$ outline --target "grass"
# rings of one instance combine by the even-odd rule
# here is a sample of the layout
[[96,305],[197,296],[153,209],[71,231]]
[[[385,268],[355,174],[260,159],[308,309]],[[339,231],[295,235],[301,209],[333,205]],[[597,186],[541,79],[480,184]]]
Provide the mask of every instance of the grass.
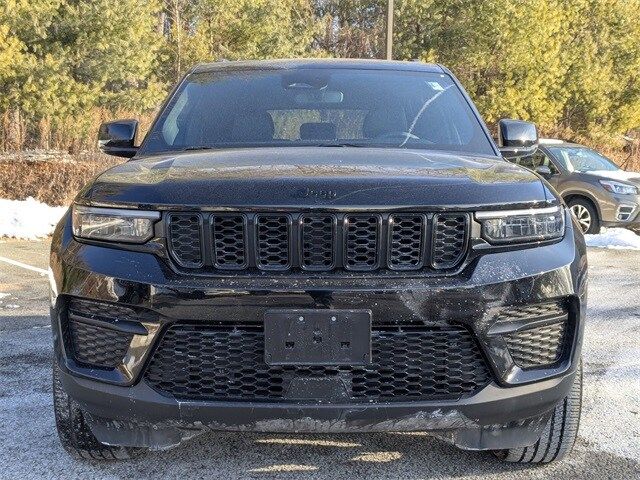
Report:
[[0,198],[21,200],[31,197],[53,206],[60,206],[69,205],[75,197],[78,191],[99,174],[110,167],[122,162],[124,160],[97,154],[82,154],[72,157],[66,154],[56,153],[32,154],[19,153],[15,154],[0,154]]

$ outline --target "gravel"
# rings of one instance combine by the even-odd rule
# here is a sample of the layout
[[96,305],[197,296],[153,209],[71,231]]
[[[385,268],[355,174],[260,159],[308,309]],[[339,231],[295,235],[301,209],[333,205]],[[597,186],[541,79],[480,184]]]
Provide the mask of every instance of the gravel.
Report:
[[[536,468],[516,467],[502,464],[485,452],[465,452],[421,434],[308,435],[215,433],[200,437],[169,451],[153,452],[139,459],[114,463],[98,463],[72,460],[60,447],[55,429],[51,401],[51,337],[48,317],[46,277],[0,261],[0,311],[0,478],[92,478],[99,479],[122,478],[318,478],[323,479],[364,478],[479,478],[486,479],[599,478],[640,479],[640,361],[640,252],[594,249],[589,251],[590,271],[589,307],[584,350],[585,370],[584,411],[578,442],[573,453],[564,461],[556,465]],[[0,256],[46,269],[48,247],[47,241],[30,242],[0,239]]]

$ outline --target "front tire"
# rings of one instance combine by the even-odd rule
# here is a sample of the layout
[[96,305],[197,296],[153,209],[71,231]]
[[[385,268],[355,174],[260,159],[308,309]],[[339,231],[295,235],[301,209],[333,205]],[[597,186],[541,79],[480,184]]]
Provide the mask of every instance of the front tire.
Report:
[[576,218],[581,229],[584,234],[596,234],[600,233],[600,223],[597,211],[591,202],[582,198],[573,198],[568,204],[572,214]]
[[554,409],[551,417],[544,429],[540,439],[532,446],[493,451],[494,455],[504,461],[513,463],[530,464],[544,464],[561,460],[572,451],[577,435],[581,413],[582,399],[582,362],[581,360],[569,395]]
[[134,458],[144,453],[145,449],[141,448],[109,446],[99,442],[90,429],[79,406],[64,391],[60,381],[59,367],[53,363],[53,398],[56,426],[61,443],[65,450],[73,457],[77,459],[102,460],[118,460]]

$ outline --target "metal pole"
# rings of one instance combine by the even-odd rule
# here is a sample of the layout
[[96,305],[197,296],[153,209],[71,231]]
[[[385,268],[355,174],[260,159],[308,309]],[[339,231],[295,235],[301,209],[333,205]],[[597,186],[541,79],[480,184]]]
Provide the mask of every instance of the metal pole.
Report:
[[386,60],[392,60],[393,56],[393,34],[394,12],[394,0],[388,0],[387,4],[386,33]]

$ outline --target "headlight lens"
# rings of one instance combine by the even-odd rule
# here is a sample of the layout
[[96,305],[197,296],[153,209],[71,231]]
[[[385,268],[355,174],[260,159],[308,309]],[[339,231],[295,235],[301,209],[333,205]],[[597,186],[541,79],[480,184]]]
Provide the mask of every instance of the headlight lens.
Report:
[[143,243],[153,237],[153,225],[160,217],[160,212],[90,207],[74,205],[72,213],[72,224],[73,234],[77,237],[105,241],[135,243]]
[[560,206],[538,209],[505,211],[477,212],[475,217],[482,223],[482,235],[489,243],[517,243],[561,238],[565,233],[564,211]]
[[633,195],[638,194],[638,190],[635,186],[613,181],[604,180],[600,180],[601,185],[608,191],[612,193],[621,194],[631,194]]

